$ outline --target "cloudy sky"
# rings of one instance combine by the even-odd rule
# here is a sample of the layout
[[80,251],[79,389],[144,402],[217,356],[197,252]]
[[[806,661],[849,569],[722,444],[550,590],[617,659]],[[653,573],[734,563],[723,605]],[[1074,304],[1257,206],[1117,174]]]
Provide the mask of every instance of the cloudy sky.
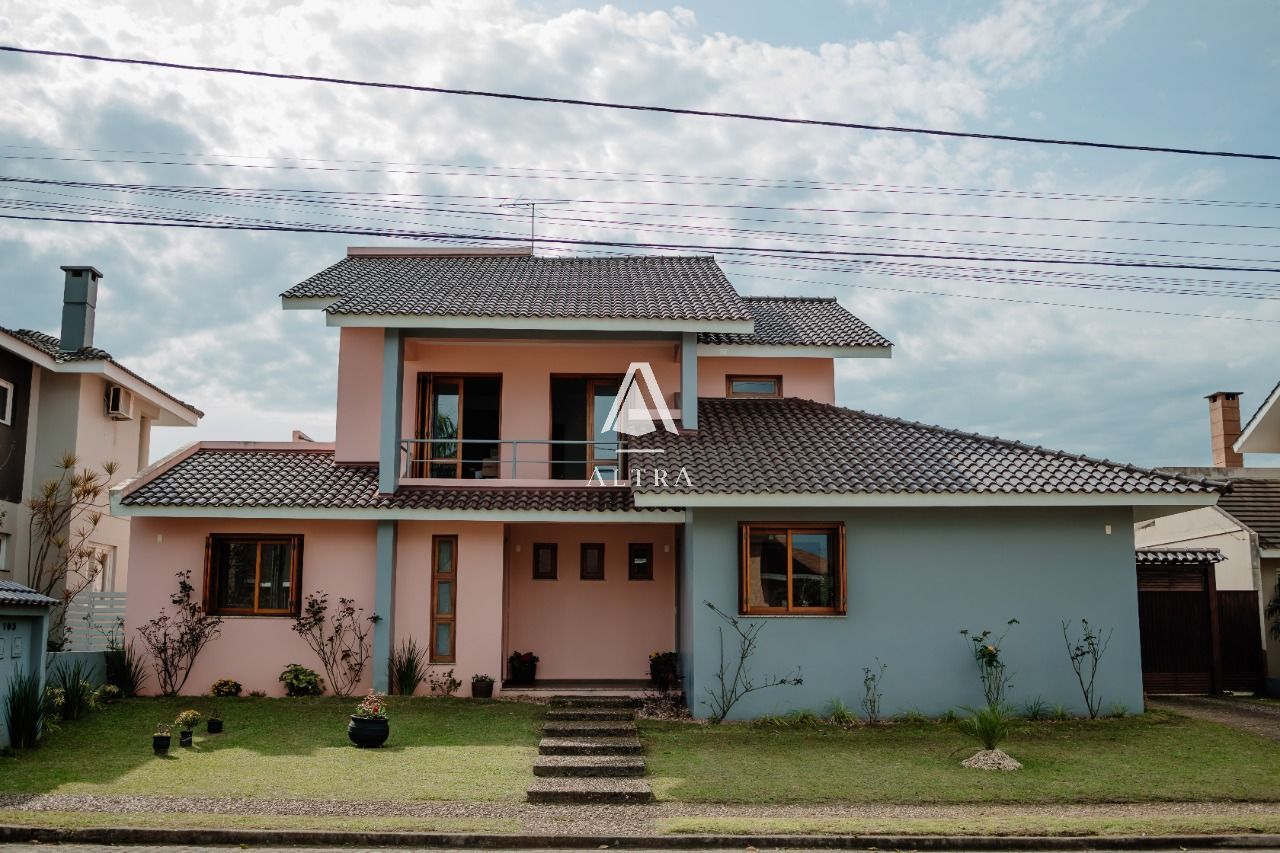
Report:
[[[180,216],[240,225],[252,220],[477,235],[526,234],[527,217],[504,202],[541,199],[540,237],[737,247],[720,259],[742,293],[832,295],[897,343],[893,359],[841,364],[838,397],[853,407],[1143,464],[1209,464],[1204,393],[1243,390],[1246,415],[1280,378],[1280,273],[1021,263],[1009,257],[1280,268],[1280,164],[1255,161],[941,139],[882,133],[652,115],[199,74],[0,53],[0,215],[141,220]],[[567,0],[422,2],[0,3],[0,44],[372,80],[872,123],[1266,153],[1280,152],[1280,6],[1270,0],[1129,2],[876,2],[869,0],[578,4]],[[390,241],[339,235],[72,223],[0,218],[0,325],[58,331],[62,264],[93,264],[105,273],[96,343],[209,415],[197,430],[158,430],[155,454],[198,438],[280,440],[297,427],[318,438],[332,437],[337,335],[313,312],[281,312],[278,293],[341,257],[347,245]],[[775,247],[995,257],[997,261],[781,259],[762,250]],[[155,187],[218,187],[199,196]]]

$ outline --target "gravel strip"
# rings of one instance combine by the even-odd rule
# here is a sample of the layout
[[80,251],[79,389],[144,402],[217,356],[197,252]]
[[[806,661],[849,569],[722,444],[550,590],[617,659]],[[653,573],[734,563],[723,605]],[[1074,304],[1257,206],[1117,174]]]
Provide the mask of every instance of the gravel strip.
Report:
[[656,833],[656,819],[679,817],[727,817],[916,819],[969,819],[977,817],[1045,816],[1059,818],[1197,816],[1233,816],[1280,813],[1280,803],[1173,803],[1006,805],[905,805],[883,804],[824,806],[769,806],[661,803],[645,805],[539,805],[517,802],[278,800],[248,798],[108,797],[50,794],[0,795],[0,809],[105,813],[197,813],[263,816],[280,815],[349,817],[391,817],[516,819],[524,832],[535,834],[598,834],[602,831],[626,835]]
[[1263,703],[1222,697],[1178,696],[1167,696],[1148,702],[1151,707],[1225,725],[1273,740],[1280,741],[1280,708]]

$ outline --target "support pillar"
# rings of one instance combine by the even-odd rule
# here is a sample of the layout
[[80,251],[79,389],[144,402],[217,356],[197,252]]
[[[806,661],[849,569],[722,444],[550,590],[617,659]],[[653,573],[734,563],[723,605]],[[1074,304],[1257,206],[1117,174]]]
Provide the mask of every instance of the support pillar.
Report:
[[374,612],[379,618],[373,627],[372,660],[373,672],[373,689],[381,694],[389,691],[389,664],[394,636],[395,573],[397,546],[397,524],[395,520],[384,519],[377,522],[376,537]]
[[682,334],[681,357],[681,420],[683,428],[687,430],[698,430],[698,414],[697,410],[698,396],[697,332],[686,332]]
[[401,442],[404,350],[401,329],[386,328],[384,332],[381,379],[380,445],[379,468],[379,492],[386,494],[394,493],[398,486],[401,470]]

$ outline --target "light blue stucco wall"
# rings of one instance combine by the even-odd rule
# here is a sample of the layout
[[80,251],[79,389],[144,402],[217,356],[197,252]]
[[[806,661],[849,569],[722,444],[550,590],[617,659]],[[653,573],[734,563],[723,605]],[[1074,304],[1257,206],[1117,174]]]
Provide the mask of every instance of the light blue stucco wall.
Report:
[[799,665],[805,684],[774,688],[749,695],[734,710],[730,718],[747,718],[799,709],[821,710],[836,697],[856,709],[862,696],[862,667],[885,662],[882,708],[887,716],[915,709],[934,716],[962,705],[983,704],[975,665],[959,630],[1002,629],[1009,618],[1019,619],[1004,643],[1004,658],[1013,673],[1012,701],[1017,703],[1036,698],[1083,712],[1083,701],[1066,653],[1060,622],[1087,617],[1093,625],[1115,631],[1097,677],[1104,706],[1119,702],[1133,713],[1142,710],[1141,668],[1132,515],[1127,508],[1049,509],[789,510],[782,512],[697,509],[686,522],[688,545],[681,607],[692,625],[680,635],[685,685],[695,716],[706,716],[705,690],[718,666],[721,620],[702,603],[708,601],[734,615],[738,600],[738,525],[740,521],[844,521],[847,535],[848,615],[841,617],[766,617],[752,673],[786,674]]

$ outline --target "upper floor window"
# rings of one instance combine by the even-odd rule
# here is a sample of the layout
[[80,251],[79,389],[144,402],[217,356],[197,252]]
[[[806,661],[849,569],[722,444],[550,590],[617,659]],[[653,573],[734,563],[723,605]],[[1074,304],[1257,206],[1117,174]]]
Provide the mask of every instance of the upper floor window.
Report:
[[13,421],[14,393],[14,388],[13,384],[0,378],[0,423],[7,425],[12,425]]
[[417,428],[410,474],[415,477],[457,479],[494,479],[500,476],[500,446],[498,442],[500,428],[501,376],[420,374],[418,382]]
[[740,613],[750,615],[800,614],[805,615],[838,615],[846,612],[846,587],[843,524],[797,524],[741,523],[741,546]]
[[289,616],[300,612],[300,588],[302,539],[301,535],[214,534],[208,537],[206,563],[206,607],[211,613],[227,615],[260,615]]
[[745,398],[758,397],[782,397],[782,377],[778,375],[744,376],[740,375],[731,375],[726,377],[727,388],[726,392],[728,397],[734,398],[739,397]]

